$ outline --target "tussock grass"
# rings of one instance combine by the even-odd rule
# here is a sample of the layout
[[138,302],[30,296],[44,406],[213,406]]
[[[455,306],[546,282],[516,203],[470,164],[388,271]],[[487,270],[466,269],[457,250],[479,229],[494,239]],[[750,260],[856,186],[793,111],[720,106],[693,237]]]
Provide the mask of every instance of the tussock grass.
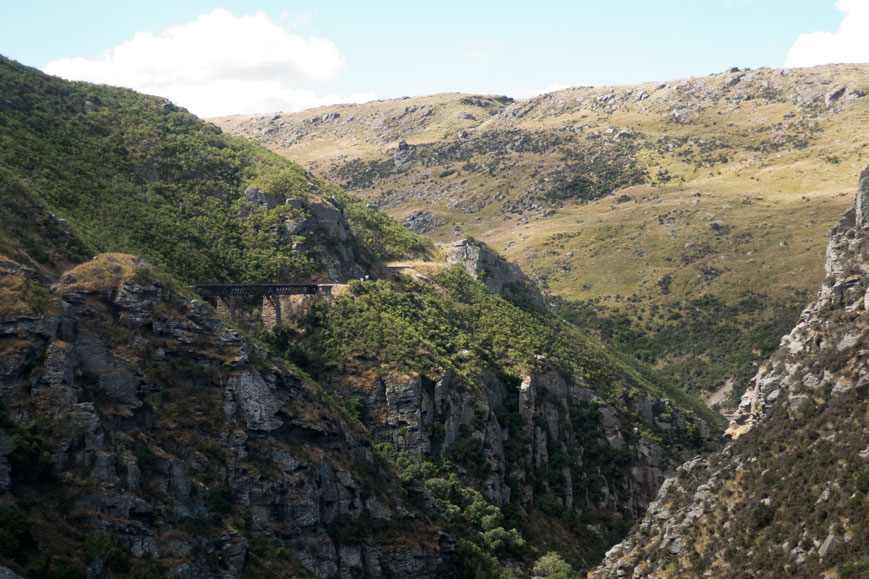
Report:
[[63,285],[64,289],[97,290],[110,290],[118,288],[135,277],[137,269],[149,265],[144,260],[133,255],[121,253],[105,253],[97,256],[92,260],[81,264],[66,272],[64,276],[65,281]]

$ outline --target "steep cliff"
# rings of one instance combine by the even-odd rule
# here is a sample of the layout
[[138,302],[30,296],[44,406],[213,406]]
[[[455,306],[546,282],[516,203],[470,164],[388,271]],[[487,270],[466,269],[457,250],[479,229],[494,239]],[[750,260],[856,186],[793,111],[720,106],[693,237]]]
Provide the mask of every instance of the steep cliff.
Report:
[[667,398],[677,392],[662,389],[635,363],[613,357],[592,339],[545,310],[525,310],[469,278],[463,268],[457,265],[427,279],[408,277],[392,281],[352,282],[347,293],[317,307],[308,320],[295,328],[293,342],[309,357],[301,362],[314,376],[366,425],[380,452],[400,468],[406,489],[425,488],[434,493],[448,521],[451,501],[437,490],[453,475],[501,511],[507,527],[515,526],[531,545],[559,550],[578,568],[588,567],[643,513],[665,478],[681,462],[714,445],[717,424],[683,399],[675,403]]
[[802,577],[854,577],[869,574],[867,497],[869,492],[869,433],[865,427],[869,405],[869,371],[866,364],[866,339],[869,323],[867,296],[869,249],[865,220],[858,218],[869,202],[869,168],[861,174],[855,209],[849,210],[831,234],[827,252],[826,277],[815,302],[803,312],[795,329],[782,339],[780,350],[759,370],[729,431],[735,439],[719,452],[687,462],[662,488],[638,529],[627,540],[611,550],[595,577],[669,577],[681,575],[721,577],[797,576]]
[[130,256],[109,253],[71,271],[56,290],[39,302],[27,294],[27,278],[8,260],[0,274],[5,302],[18,309],[5,308],[0,321],[0,394],[4,404],[0,474],[3,504],[0,553],[7,565],[26,575],[43,576],[101,576],[172,576],[181,577],[254,576],[433,577],[452,569],[454,539],[442,532],[407,500],[396,477],[376,454],[363,428],[326,401],[317,386],[221,322],[203,302],[183,297],[153,278],[149,269]]

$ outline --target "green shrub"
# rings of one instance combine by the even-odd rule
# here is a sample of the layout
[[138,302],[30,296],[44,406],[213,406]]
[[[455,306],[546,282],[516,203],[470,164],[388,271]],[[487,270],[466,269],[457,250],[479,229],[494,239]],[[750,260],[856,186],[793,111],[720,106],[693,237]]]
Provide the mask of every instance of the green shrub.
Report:
[[477,471],[484,469],[486,462],[482,447],[482,442],[478,439],[470,436],[466,436],[457,439],[446,451],[445,456],[447,459],[459,464],[466,466],[471,469]]
[[219,513],[225,514],[230,512],[231,508],[231,490],[229,486],[225,484],[221,484],[215,486],[209,490],[208,502],[210,508]]
[[365,410],[364,404],[361,398],[357,396],[355,396],[346,401],[343,406],[348,415],[361,422],[364,420]]
[[571,566],[561,558],[557,552],[552,551],[545,554],[536,561],[533,567],[533,571],[535,575],[549,579],[570,579],[577,576]]
[[46,444],[38,430],[37,425],[30,425],[23,428],[17,428],[10,434],[16,448],[8,457],[11,466],[14,479],[26,484],[41,482],[48,482],[53,480],[53,475],[51,457],[46,448]]
[[31,527],[29,521],[25,513],[12,506],[0,505],[0,554],[10,558],[18,558],[21,554],[22,548],[28,547],[32,544]]
[[760,503],[754,507],[751,512],[751,517],[753,528],[760,529],[766,527],[774,520],[775,514],[774,508],[764,503]]
[[564,509],[564,508],[556,498],[550,495],[543,495],[535,499],[535,504],[540,511],[547,515],[554,517],[559,517]]
[[157,456],[151,448],[150,446],[145,444],[137,447],[135,450],[135,454],[137,461],[137,465],[142,472],[148,472],[157,463]]
[[87,549],[90,556],[99,556],[102,560],[106,568],[116,572],[125,573],[130,572],[131,562],[131,557],[129,551],[125,548],[116,543],[114,539],[105,535],[98,535],[87,539]]

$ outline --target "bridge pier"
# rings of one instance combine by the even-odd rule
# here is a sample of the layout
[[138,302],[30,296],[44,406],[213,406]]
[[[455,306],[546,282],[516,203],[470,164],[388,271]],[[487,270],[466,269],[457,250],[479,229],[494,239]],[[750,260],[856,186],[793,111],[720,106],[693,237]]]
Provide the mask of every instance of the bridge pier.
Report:
[[278,326],[282,325],[282,319],[281,296],[277,295],[268,295],[263,296],[262,309],[262,316],[263,324],[268,327]]
[[226,315],[228,314],[233,323],[237,321],[237,312],[235,296],[230,295],[228,296],[218,296],[216,299],[216,308],[219,313]]
[[[195,284],[190,287],[197,291],[203,298],[208,300],[215,299],[217,310],[230,317],[233,322],[238,322],[237,297],[241,299],[243,303],[253,305],[252,301],[258,298],[262,313],[262,322],[267,328],[282,324],[282,298],[291,314],[322,293],[330,293],[336,284],[294,283],[227,284]],[[291,301],[289,295],[298,298],[299,302]]]

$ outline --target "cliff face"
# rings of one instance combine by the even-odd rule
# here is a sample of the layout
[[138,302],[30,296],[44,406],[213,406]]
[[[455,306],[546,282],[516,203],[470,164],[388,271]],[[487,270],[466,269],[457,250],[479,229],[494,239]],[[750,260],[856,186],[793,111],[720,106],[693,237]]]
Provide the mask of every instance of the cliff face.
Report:
[[130,257],[106,255],[73,271],[41,307],[42,316],[28,310],[24,273],[9,261],[0,272],[5,295],[18,308],[5,308],[0,324],[0,393],[5,410],[0,443],[0,498],[8,511],[28,514],[29,528],[18,552],[1,549],[12,567],[25,575],[38,565],[55,574],[66,568],[89,568],[88,577],[151,572],[180,577],[261,576],[265,574],[358,577],[432,577],[451,568],[453,541],[406,503],[397,480],[379,460],[363,429],[326,402],[318,388],[222,323],[204,303],[182,297],[149,277],[145,269],[118,283],[92,282],[96,266],[107,272],[136,267]]
[[[687,418],[668,401],[642,392],[607,403],[581,380],[565,377],[542,362],[518,384],[507,384],[495,374],[483,370],[481,390],[469,387],[448,372],[433,380],[419,374],[381,375],[365,380],[354,377],[335,376],[327,387],[345,402],[361,400],[363,418],[375,443],[390,445],[416,463],[453,461],[457,472],[481,492],[488,501],[502,508],[516,508],[523,514],[536,510],[565,521],[578,521],[583,533],[592,533],[602,545],[619,537],[612,534],[618,520],[624,525],[643,514],[663,482],[681,461],[693,456],[712,439],[709,425],[697,417]],[[605,526],[594,521],[609,521]]]
[[869,200],[869,168],[861,174],[855,211],[850,209],[832,232],[827,251],[826,277],[815,302],[803,312],[794,330],[782,339],[780,350],[759,370],[728,432],[736,439],[718,453],[686,463],[662,488],[636,532],[609,552],[603,565],[594,572],[597,577],[667,577],[682,574],[726,577],[794,575],[806,577],[829,576],[862,576],[869,570],[867,566],[869,519],[866,513],[869,488],[869,433],[865,427],[869,404],[869,369],[866,364],[866,337],[869,330],[869,291],[869,249],[865,219],[859,218]]

